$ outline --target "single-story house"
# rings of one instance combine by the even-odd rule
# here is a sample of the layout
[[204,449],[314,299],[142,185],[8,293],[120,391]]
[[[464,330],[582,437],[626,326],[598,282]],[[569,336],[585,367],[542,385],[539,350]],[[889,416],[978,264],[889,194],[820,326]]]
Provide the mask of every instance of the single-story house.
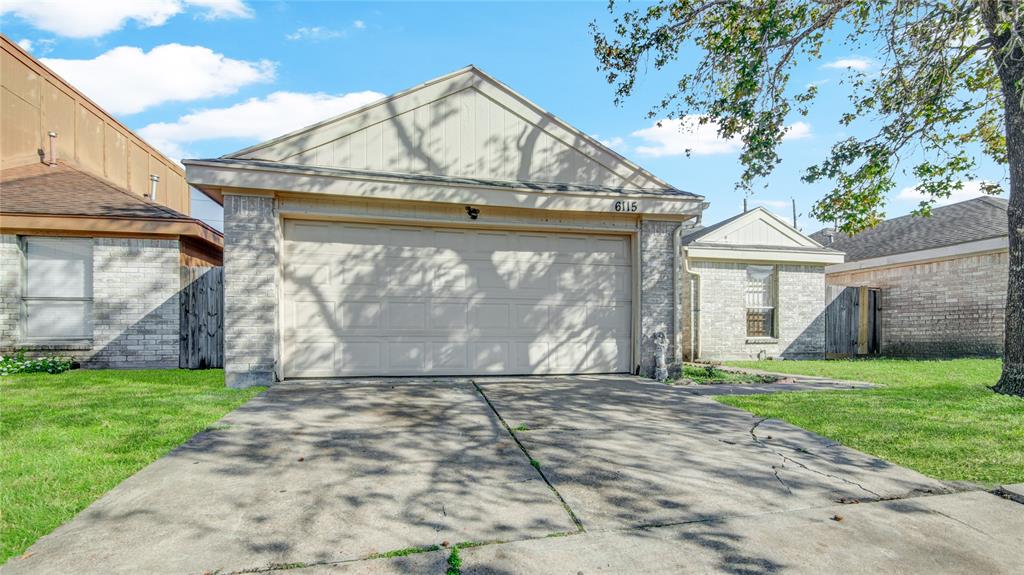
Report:
[[826,279],[829,285],[856,287],[875,290],[880,294],[880,354],[896,356],[941,357],[972,355],[997,355],[1002,354],[1008,271],[1008,243],[1007,200],[983,195],[978,198],[936,208],[929,217],[909,215],[891,219],[851,237],[829,228],[812,234],[818,242],[846,253],[845,262],[826,267]]
[[825,350],[825,310],[826,296],[824,277],[826,265],[843,262],[843,253],[819,244],[764,208],[759,207],[709,226],[684,232],[680,257],[686,277],[681,291],[683,318],[680,326],[684,358],[691,360],[763,359],[768,358],[797,359],[821,358]]
[[183,170],[6,37],[0,36],[2,67],[0,78],[0,270],[0,353],[19,351],[72,356],[86,367],[179,367],[179,292],[182,287],[181,266],[220,266],[224,239],[218,231],[189,216],[190,200]]
[[[683,360],[683,294],[690,290],[682,265],[682,234],[696,225],[706,205],[703,197],[678,189],[556,117],[472,65],[348,113],[219,158],[185,160],[189,184],[225,200],[225,370],[228,385],[243,386],[301,377],[653,372],[662,336],[667,340],[667,361]],[[737,245],[691,244],[695,274],[707,268],[701,290],[711,306],[717,289],[737,289],[739,326],[744,324],[744,269],[716,288],[714,275],[721,262],[743,266],[738,250],[759,266],[754,282],[780,282],[788,306],[789,290],[808,288],[814,311],[781,310],[777,319],[765,319],[757,349],[775,355],[815,353],[798,335],[812,323],[796,318],[821,313],[825,250],[762,212],[753,212],[736,225],[752,226]],[[715,319],[704,312],[701,340],[706,355],[715,356]],[[813,265],[806,282],[791,281],[790,266]],[[744,338],[737,356],[757,354]]]

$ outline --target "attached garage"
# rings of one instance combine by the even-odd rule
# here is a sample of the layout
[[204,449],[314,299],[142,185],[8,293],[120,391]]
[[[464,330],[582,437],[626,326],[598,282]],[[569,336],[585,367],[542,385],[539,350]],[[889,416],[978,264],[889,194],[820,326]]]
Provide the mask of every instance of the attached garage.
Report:
[[185,161],[190,185],[225,197],[225,372],[229,386],[263,385],[285,378],[446,375],[652,373],[658,333],[667,336],[670,360],[679,352],[678,243],[682,230],[695,224],[703,208],[703,198],[673,187],[471,66],[346,114],[220,158]]
[[283,377],[584,373],[606,373],[631,371],[631,268],[628,236],[360,224],[287,220],[284,226]]

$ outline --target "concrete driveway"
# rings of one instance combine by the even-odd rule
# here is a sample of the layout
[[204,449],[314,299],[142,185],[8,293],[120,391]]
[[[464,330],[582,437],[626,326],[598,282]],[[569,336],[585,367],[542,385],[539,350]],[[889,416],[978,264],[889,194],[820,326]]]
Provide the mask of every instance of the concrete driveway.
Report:
[[625,376],[457,380],[300,382],[278,385],[126,481],[2,569],[6,573],[224,573],[283,570],[298,573],[444,573],[446,550],[404,555],[412,547],[473,542],[485,545],[462,550],[465,573],[523,573],[655,571],[844,571],[909,570],[1003,572],[1018,564],[1013,551],[1024,544],[1024,506],[981,491],[954,493],[959,489],[843,447],[800,429],[718,404],[700,388],[675,388]]

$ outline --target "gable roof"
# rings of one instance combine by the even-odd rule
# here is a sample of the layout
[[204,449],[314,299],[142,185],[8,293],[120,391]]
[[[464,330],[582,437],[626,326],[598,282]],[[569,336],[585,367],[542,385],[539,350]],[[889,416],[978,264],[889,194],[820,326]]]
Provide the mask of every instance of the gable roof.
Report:
[[[931,216],[927,217],[908,215],[887,220],[872,228],[851,236],[836,231],[834,240],[829,247],[845,252],[847,262],[936,248],[1004,236],[1008,236],[1007,199],[988,196],[980,197],[933,209]],[[824,235],[825,229],[815,233]]]
[[824,249],[822,246],[797,230],[776,215],[761,207],[757,207],[740,213],[708,227],[699,228],[683,235],[681,239],[682,245],[703,244],[771,247]]
[[682,192],[552,114],[472,65],[360,108],[270,140],[221,157],[221,160],[252,160],[290,166],[460,178],[471,178],[486,182],[529,182],[563,184],[629,190],[653,190],[663,193]]

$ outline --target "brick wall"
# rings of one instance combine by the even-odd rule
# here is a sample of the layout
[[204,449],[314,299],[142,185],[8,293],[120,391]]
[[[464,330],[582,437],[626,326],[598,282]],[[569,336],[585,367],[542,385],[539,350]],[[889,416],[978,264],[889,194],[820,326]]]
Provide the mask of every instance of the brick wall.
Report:
[[267,197],[226,195],[224,199],[225,246],[224,250],[225,328],[225,377],[227,385],[234,387],[271,384],[275,380],[278,357],[278,289],[280,233],[275,200]]
[[865,286],[881,288],[882,298],[881,354],[897,356],[943,357],[973,355],[997,355],[1002,354],[1008,269],[1007,251],[880,269],[828,274],[828,284],[849,286]]
[[178,368],[179,331],[180,249],[177,240],[167,240],[95,238],[93,242],[93,349],[86,357],[87,367]]
[[641,321],[640,358],[641,374],[649,377],[653,376],[655,348],[653,338],[656,333],[664,332],[670,342],[665,358],[670,362],[674,356],[675,331],[673,327],[674,299],[673,269],[677,264],[674,251],[673,239],[675,230],[680,226],[678,222],[644,220],[641,224],[640,239],[641,306],[640,315]]
[[[759,356],[795,359],[821,357],[824,353],[826,292],[823,265],[778,265],[778,277],[777,340],[747,338],[745,299],[746,277],[746,263],[691,261],[689,268],[700,275],[699,300],[700,304],[698,333],[701,360],[755,359]],[[690,279],[682,282],[683,338],[685,353],[689,358],[690,334]]]
[[17,341],[20,316],[20,255],[15,236],[3,235],[0,245],[0,282],[3,286],[3,295],[0,301],[0,328],[4,350],[9,351],[24,348],[29,351],[70,355],[88,368],[178,368],[179,330],[179,246],[177,240],[159,240],[116,238],[93,238],[93,284],[92,343],[71,347],[59,345],[25,345]]
[[19,334],[21,279],[21,257],[16,235],[0,235],[0,349],[9,350],[15,346]]

